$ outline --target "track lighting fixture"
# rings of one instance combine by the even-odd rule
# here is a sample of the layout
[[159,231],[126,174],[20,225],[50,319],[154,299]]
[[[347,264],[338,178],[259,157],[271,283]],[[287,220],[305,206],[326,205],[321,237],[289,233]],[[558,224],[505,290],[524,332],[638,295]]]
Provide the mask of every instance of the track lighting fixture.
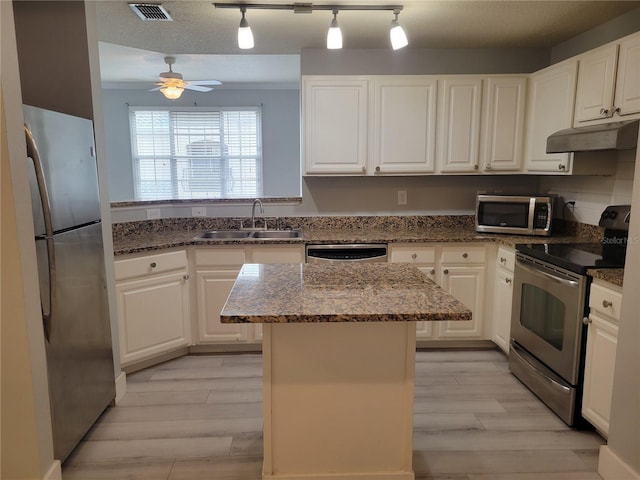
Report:
[[315,10],[332,10],[333,16],[327,36],[327,49],[342,49],[342,33],[337,20],[338,11],[350,10],[355,11],[392,11],[395,16],[391,23],[390,36],[391,43],[394,50],[404,47],[408,44],[407,35],[398,22],[398,15],[403,9],[403,5],[386,5],[366,4],[356,5],[352,4],[342,5],[331,5],[327,4],[315,5],[311,3],[295,3],[289,4],[267,3],[251,3],[223,2],[212,4],[217,8],[233,8],[240,9],[242,17],[238,31],[238,46],[242,49],[250,49],[254,47],[254,39],[250,28],[245,16],[246,10],[251,9],[282,10],[292,10],[296,14],[306,14],[311,13]]
[[238,47],[241,49],[252,49],[254,46],[254,41],[252,32],[250,27],[245,17],[246,9],[243,5],[240,9],[242,16],[238,31]]
[[394,10],[393,12],[395,16],[391,23],[390,34],[390,39],[392,47],[395,50],[402,48],[408,45],[408,40],[406,34],[404,30],[398,21],[398,16],[401,10]]
[[333,18],[330,25],[327,36],[327,49],[342,49],[342,33],[339,25],[337,19],[338,9],[333,9]]

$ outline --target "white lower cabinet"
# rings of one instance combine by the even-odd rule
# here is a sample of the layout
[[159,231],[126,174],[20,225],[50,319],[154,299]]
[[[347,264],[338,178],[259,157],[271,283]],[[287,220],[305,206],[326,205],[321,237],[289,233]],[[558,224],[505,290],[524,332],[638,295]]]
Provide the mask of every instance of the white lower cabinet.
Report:
[[483,319],[486,261],[486,250],[484,246],[451,244],[443,245],[411,244],[390,244],[390,262],[399,263],[411,263],[424,272],[435,282],[472,310],[473,316],[471,321],[439,322],[417,322],[417,338],[421,339],[442,340],[452,339],[461,340],[474,340],[483,339]]
[[248,342],[259,342],[262,338],[262,326],[258,324],[224,324],[220,322],[220,314],[240,270],[244,263],[304,263],[304,247],[300,245],[257,245],[253,246],[223,247],[211,246],[195,249],[195,265],[197,289],[196,294],[198,335],[196,343],[203,344],[211,343]]
[[191,344],[189,277],[186,252],[183,250],[158,254],[125,257],[114,262],[116,285],[117,311],[119,328],[120,360],[123,367]]
[[513,300],[513,280],[515,260],[515,252],[511,247],[500,246],[498,250],[496,261],[496,270],[494,281],[493,313],[491,321],[492,331],[492,340],[507,354],[509,350],[512,300]]
[[619,288],[594,282],[591,287],[589,304],[590,312],[587,322],[588,326],[585,362],[582,414],[606,439],[608,435],[612,395],[621,301],[621,292]]

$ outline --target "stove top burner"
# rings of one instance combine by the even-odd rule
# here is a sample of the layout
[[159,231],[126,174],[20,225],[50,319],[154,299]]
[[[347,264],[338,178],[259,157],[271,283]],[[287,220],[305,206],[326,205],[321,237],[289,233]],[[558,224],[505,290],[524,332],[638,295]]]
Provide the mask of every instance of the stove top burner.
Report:
[[579,274],[586,274],[587,269],[592,268],[620,268],[624,266],[624,255],[619,255],[617,250],[612,252],[600,243],[544,243],[540,244],[518,244],[515,248],[519,251],[530,256]]

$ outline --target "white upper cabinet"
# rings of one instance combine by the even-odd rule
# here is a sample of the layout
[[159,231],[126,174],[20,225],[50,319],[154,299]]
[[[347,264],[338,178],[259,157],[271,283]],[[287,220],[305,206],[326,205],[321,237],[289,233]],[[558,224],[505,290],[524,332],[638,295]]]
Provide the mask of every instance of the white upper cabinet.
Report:
[[303,136],[305,174],[366,174],[368,152],[369,80],[356,77],[327,77],[321,78],[303,77],[302,81]]
[[412,173],[433,173],[435,166],[435,136],[437,80],[433,77],[415,76],[383,76],[374,80],[375,101],[374,128],[374,170],[375,174]]
[[528,172],[542,172],[561,173],[569,171],[570,153],[546,154],[546,144],[548,136],[557,131],[571,127],[573,118],[578,61],[571,61],[549,67],[531,75],[530,79],[527,106],[527,123],[525,137],[525,167]]
[[640,32],[624,39],[620,44],[619,50],[618,71],[615,96],[615,108],[619,109],[620,120],[626,120],[628,115],[634,115],[634,118],[640,115]]
[[636,33],[613,43],[586,53],[579,57],[579,69],[574,126],[578,126],[592,123],[603,123],[613,121],[619,121],[640,117],[640,33]]
[[575,121],[576,126],[583,122],[612,116],[616,68],[618,55],[618,46],[614,44],[590,52],[579,59],[579,69],[576,98]]
[[460,77],[446,77],[440,81],[440,103],[438,127],[438,158],[440,163],[439,170],[444,173],[466,173],[479,171],[479,144],[480,134],[482,79],[475,77]]
[[482,161],[482,169],[485,173],[499,171],[519,171],[522,167],[524,120],[525,116],[526,88],[527,82],[526,77],[489,77],[485,82],[485,90],[483,106],[483,117],[481,157]]

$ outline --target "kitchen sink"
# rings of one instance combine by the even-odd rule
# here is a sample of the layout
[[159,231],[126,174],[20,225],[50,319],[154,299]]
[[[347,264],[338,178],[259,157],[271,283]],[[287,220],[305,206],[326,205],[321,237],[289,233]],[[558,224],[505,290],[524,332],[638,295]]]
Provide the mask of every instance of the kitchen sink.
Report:
[[284,239],[301,238],[302,234],[301,230],[261,230],[253,232],[252,238],[263,239]]
[[198,240],[233,239],[293,239],[302,238],[302,234],[301,230],[213,230],[209,231],[205,231],[194,238]]
[[197,236],[196,238],[201,239],[240,239],[249,238],[254,232],[250,231],[238,230],[215,230],[211,231],[206,231]]

